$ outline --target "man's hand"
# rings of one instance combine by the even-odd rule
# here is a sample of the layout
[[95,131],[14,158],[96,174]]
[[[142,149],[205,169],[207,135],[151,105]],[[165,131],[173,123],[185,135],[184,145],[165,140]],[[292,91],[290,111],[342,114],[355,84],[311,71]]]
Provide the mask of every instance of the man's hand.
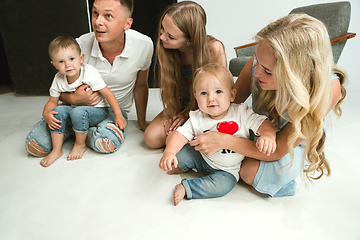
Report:
[[[72,99],[73,101],[67,103],[78,105],[89,106],[93,106],[97,104],[102,100],[101,96],[98,92],[94,92],[91,90],[89,85],[85,84],[84,84],[80,86],[79,86],[73,94]],[[67,102],[66,100],[63,101]]]

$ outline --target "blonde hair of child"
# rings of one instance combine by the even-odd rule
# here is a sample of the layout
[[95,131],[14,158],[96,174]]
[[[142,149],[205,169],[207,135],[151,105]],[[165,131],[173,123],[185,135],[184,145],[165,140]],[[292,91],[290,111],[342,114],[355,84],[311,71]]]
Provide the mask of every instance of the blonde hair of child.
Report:
[[220,80],[224,85],[227,84],[229,85],[230,89],[231,90],[235,88],[235,84],[231,72],[226,68],[217,63],[209,63],[197,69],[194,75],[193,86],[192,94],[193,93],[194,95],[195,91],[196,85],[199,81],[204,79],[205,78],[215,78]]
[[80,56],[81,52],[81,49],[79,45],[75,39],[73,37],[69,36],[58,36],[54,40],[53,39],[49,45],[48,50],[49,55],[52,60],[52,58],[53,54],[57,52],[61,49],[65,49],[70,48],[75,49],[79,54]]
[[[192,87],[191,92],[193,96],[196,91],[196,86],[199,81],[212,81],[213,79],[217,79],[221,81],[223,85],[228,85],[230,90],[231,90],[235,89],[235,85],[233,77],[230,71],[226,68],[217,63],[209,63],[199,68],[195,71],[194,78],[192,83]],[[192,97],[189,106],[190,106],[190,110],[196,110],[198,107],[197,103],[195,98]]]

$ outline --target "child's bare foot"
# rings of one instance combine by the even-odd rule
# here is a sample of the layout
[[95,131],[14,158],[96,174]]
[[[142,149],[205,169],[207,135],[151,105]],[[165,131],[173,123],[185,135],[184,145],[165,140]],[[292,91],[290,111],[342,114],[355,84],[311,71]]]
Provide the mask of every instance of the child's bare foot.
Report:
[[54,150],[52,151],[44,158],[40,161],[40,165],[44,167],[47,167],[51,165],[52,163],[63,155],[63,151],[62,150],[58,151],[54,151]]
[[69,155],[68,154],[67,160],[74,160],[81,159],[85,152],[86,152],[87,148],[85,144],[81,145],[75,143],[73,148]]
[[177,206],[181,200],[185,197],[186,192],[184,186],[182,184],[178,184],[177,186],[176,184],[173,195],[174,205]]
[[175,168],[173,164],[172,165],[172,169],[168,171],[167,172],[168,175],[182,173],[187,172],[183,170],[178,167]]

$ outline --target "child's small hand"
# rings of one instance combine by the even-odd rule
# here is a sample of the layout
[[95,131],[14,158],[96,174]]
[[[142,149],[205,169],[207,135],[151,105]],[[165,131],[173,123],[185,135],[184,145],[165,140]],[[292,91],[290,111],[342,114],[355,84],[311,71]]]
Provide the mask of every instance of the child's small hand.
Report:
[[256,146],[259,150],[261,152],[267,155],[268,156],[273,153],[275,152],[276,148],[276,142],[274,138],[267,136],[260,136],[256,142]]
[[58,129],[60,129],[61,126],[58,124],[63,122],[62,121],[55,118],[54,115],[58,114],[58,112],[54,111],[50,111],[44,114],[43,115],[44,118],[48,125],[51,130]]
[[121,130],[125,129],[127,125],[127,123],[124,117],[121,115],[122,116],[117,116],[115,117],[115,121],[114,121],[116,126]]
[[178,164],[178,161],[175,155],[171,153],[167,153],[165,151],[161,159],[160,160],[159,164],[159,168],[165,171],[169,171],[172,170],[172,163],[176,169],[177,166]]

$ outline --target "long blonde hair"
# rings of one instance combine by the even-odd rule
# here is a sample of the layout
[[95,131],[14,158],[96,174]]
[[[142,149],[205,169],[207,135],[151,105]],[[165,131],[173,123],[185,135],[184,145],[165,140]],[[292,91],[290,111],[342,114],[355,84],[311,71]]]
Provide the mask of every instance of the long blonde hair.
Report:
[[197,3],[190,1],[183,1],[178,3],[173,4],[167,8],[161,17],[158,32],[157,48],[156,55],[160,69],[159,74],[161,89],[161,97],[165,110],[169,117],[173,116],[177,114],[187,115],[188,110],[183,109],[182,102],[185,96],[185,88],[186,90],[184,79],[181,73],[181,69],[183,68],[179,51],[176,49],[167,49],[163,47],[160,38],[160,31],[162,27],[162,22],[165,16],[166,15],[170,16],[176,25],[184,34],[187,39],[191,39],[193,48],[193,59],[192,68],[193,74],[196,69],[209,62],[208,37],[206,33],[206,14],[203,8]]
[[[294,157],[294,143],[300,138],[305,140],[305,150],[303,158],[303,172],[308,180],[317,179],[330,174],[330,166],[324,154],[325,133],[323,127],[324,120],[332,100],[331,73],[335,72],[339,77],[341,86],[341,98],[333,110],[339,117],[341,113],[340,105],[347,95],[344,86],[346,82],[346,74],[334,65],[333,58],[329,36],[325,26],[318,20],[306,14],[293,14],[282,18],[270,24],[255,35],[256,41],[265,41],[273,51],[276,59],[273,71],[273,77],[276,87],[275,91],[265,91],[258,87],[259,95],[257,110],[262,109],[269,113],[274,125],[279,129],[280,123],[280,116],[294,125],[294,131],[288,138],[288,149],[292,160],[287,166],[291,167]],[[304,166],[306,158],[309,163]],[[318,175],[314,176],[317,171]]]

